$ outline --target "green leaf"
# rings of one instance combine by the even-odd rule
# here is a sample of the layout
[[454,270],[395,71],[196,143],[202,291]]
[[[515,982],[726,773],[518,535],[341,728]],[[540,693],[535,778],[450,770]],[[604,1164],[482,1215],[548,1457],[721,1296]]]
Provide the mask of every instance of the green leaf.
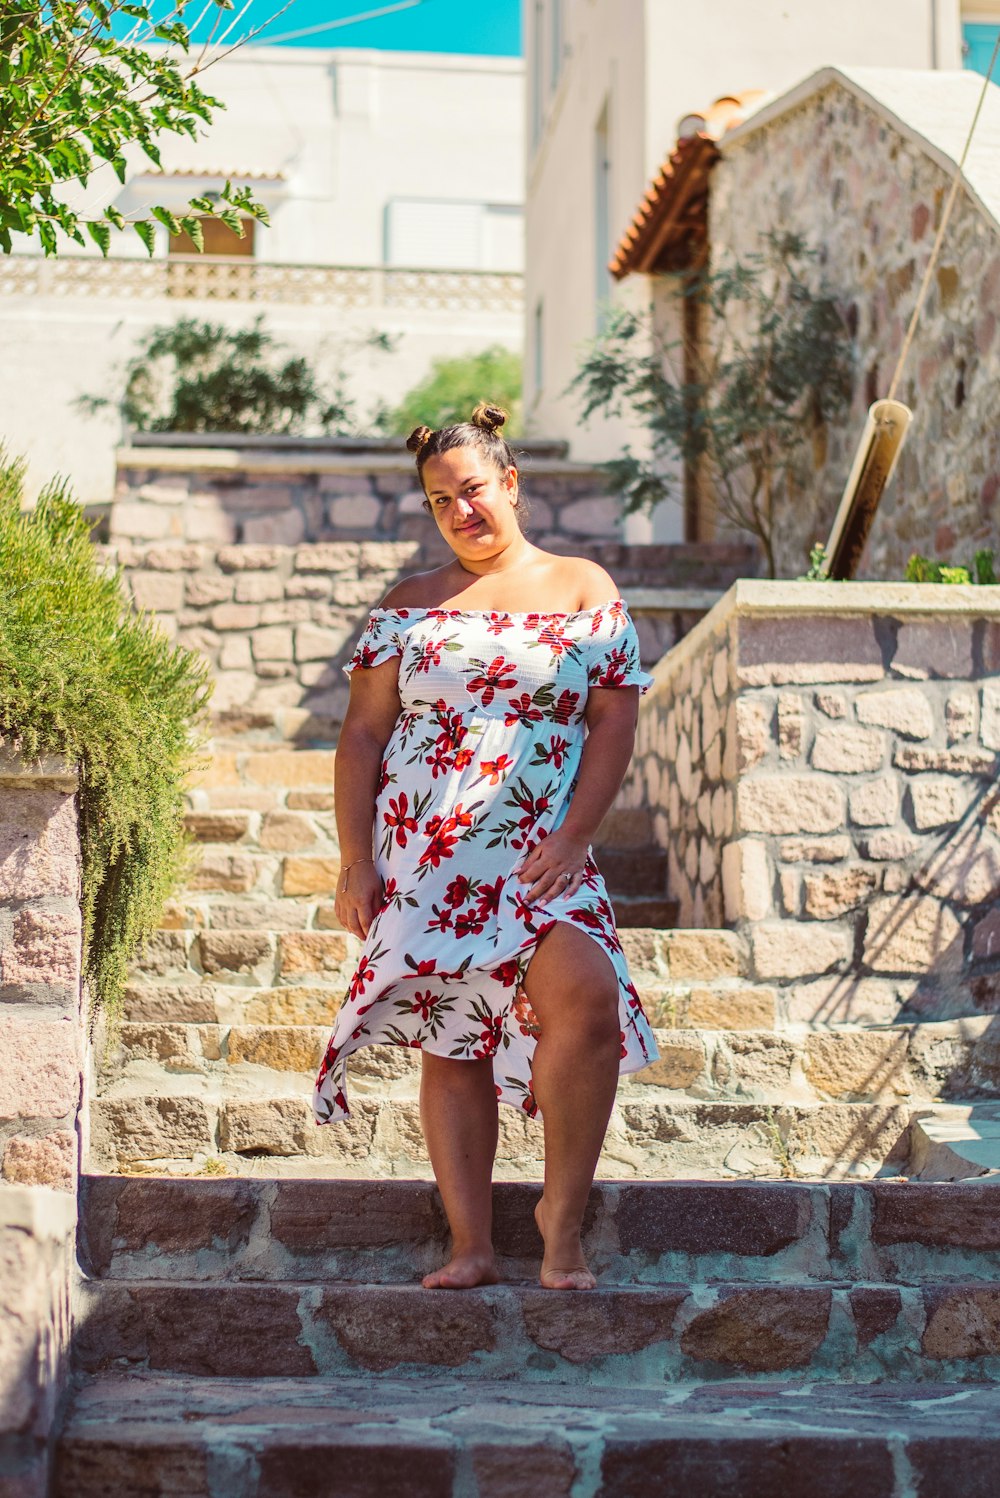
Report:
[[120,210],[115,205],[109,205],[105,210],[105,218],[119,230],[123,230],[126,226],[126,220]]
[[91,237],[101,250],[103,257],[107,256],[110,244],[110,227],[104,222],[98,220],[94,221],[86,221],[85,226]]
[[38,220],[38,232],[45,256],[55,255],[57,251],[57,237],[55,229],[49,220]]
[[154,225],[148,220],[138,220],[133,223],[133,227],[147,249],[151,257],[154,251],[156,238]]
[[181,218],[181,225],[194,243],[196,250],[200,253],[204,251],[204,234],[201,221],[193,215],[187,215]]
[[245,235],[245,227],[241,215],[234,209],[224,209],[217,216],[242,239]]
[[172,236],[181,233],[180,220],[169,210],[161,205],[156,205],[151,208],[152,216],[167,227]]

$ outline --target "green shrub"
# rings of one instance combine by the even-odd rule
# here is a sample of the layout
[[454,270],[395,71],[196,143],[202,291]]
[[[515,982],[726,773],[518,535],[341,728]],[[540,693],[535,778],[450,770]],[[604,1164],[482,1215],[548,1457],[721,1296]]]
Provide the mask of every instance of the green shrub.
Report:
[[171,642],[149,615],[135,612],[125,592],[121,567],[107,568],[90,538],[88,520],[58,479],[46,485],[34,510],[21,513],[25,464],[0,448],[0,736],[32,763],[51,752],[79,764],[79,811],[82,863],[83,973],[89,989],[92,1020],[101,1009],[113,1020],[119,1010],[129,964],[137,947],[157,928],[164,901],[190,876],[195,860],[183,823],[183,777],[206,760],[195,755],[206,741],[204,713],[212,688],[208,662]]
[[956,564],[940,563],[917,553],[912,554],[907,563],[904,578],[909,582],[930,583],[992,585],[997,582],[994,565],[994,551],[990,548],[982,548],[975,553],[971,567]]
[[478,403],[485,400],[508,410],[510,419],[504,430],[506,436],[516,436],[520,433],[522,381],[520,355],[498,345],[494,345],[477,354],[433,360],[429,374],[406,394],[398,405],[384,413],[381,424],[389,435],[407,435],[415,426],[424,424],[435,429],[467,420]]

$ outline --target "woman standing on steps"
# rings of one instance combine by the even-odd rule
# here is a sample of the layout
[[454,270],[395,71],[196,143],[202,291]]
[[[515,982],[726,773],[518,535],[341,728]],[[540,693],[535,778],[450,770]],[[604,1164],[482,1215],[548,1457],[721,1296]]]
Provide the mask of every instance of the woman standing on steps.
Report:
[[409,438],[428,509],[455,558],[443,567],[403,579],[373,611],[350,664],[351,697],[337,753],[335,803],[343,864],[335,903],[338,918],[366,943],[317,1078],[314,1105],[319,1124],[347,1118],[346,1060],[362,1046],[389,1042],[421,1049],[420,1110],[426,1143],[453,1237],[450,1262],[422,1280],[427,1288],[460,1288],[497,1281],[491,1237],[492,1171],[498,1136],[498,1099],[543,1117],[546,1177],[536,1216],[545,1247],[540,1282],[551,1289],[592,1289],[580,1238],[583,1215],[614,1100],[618,1074],[639,1070],[658,1052],[627,969],[604,884],[589,846],[622,781],[632,752],[639,696],[652,680],[640,667],[636,632],[607,572],[587,560],[549,554],[526,540],[515,460],[501,433],[505,412],[482,404],[466,424],[414,431]]

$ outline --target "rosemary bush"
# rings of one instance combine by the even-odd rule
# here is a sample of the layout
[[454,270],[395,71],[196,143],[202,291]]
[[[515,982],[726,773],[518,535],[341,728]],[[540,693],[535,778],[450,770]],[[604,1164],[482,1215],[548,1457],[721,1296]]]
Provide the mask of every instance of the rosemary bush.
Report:
[[192,872],[195,860],[183,822],[183,779],[188,771],[208,762],[197,754],[208,738],[206,707],[212,688],[208,662],[173,644],[148,614],[134,612],[125,590],[121,568],[108,569],[90,538],[88,521],[59,479],[46,485],[34,510],[21,513],[25,464],[0,448],[0,737],[32,763],[53,752],[79,765],[79,812],[82,864],[83,974],[90,996],[91,1021],[102,1011],[112,1022],[120,1009],[129,961],[157,926],[164,902]]

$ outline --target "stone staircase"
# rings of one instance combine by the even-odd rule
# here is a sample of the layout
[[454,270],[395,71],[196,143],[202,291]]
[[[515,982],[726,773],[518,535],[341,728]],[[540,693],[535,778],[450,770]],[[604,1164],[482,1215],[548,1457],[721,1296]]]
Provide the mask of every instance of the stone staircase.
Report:
[[504,1283],[468,1292],[425,1292],[416,1281],[447,1252],[445,1224],[435,1189],[420,1181],[158,1180],[91,1176],[82,1181],[80,1255],[83,1272],[75,1342],[77,1388],[57,1450],[56,1497],[308,1498],[333,1492],[353,1497],[460,1498],[637,1498],[638,1493],[705,1498],[985,1498],[996,1491],[1000,1356],[1000,1221],[987,1185],[642,1182],[597,1185],[588,1208],[585,1243],[602,1283],[589,1294],[555,1294],[533,1284],[540,1249],[531,1214],[537,1186],[505,1183],[495,1189],[496,1236]]

